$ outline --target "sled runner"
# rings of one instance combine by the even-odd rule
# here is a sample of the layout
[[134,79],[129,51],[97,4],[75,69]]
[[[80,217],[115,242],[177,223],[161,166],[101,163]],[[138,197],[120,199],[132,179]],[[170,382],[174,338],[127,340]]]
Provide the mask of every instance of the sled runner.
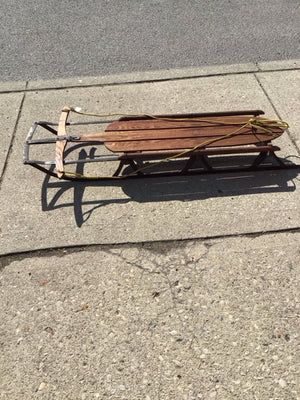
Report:
[[[284,162],[274,153],[281,149],[271,142],[281,135],[289,125],[281,120],[273,120],[262,117],[264,112],[259,110],[207,113],[160,115],[141,114],[137,115],[119,114],[110,114],[102,115],[85,113],[70,107],[65,107],[62,111],[59,123],[40,121],[34,123],[27,136],[24,151],[24,162],[46,173],[56,177],[71,180],[123,179],[131,177],[147,177],[179,174],[209,173],[220,172],[288,168],[294,166]],[[102,153],[82,158],[70,159],[66,157],[66,153],[74,146],[94,145],[99,150],[104,149]],[[53,143],[53,161],[30,159],[29,153],[32,146],[43,145]],[[83,166],[90,163],[102,163],[117,163],[114,172],[108,175],[100,171],[95,175],[86,175],[83,171]],[[122,118],[114,120],[107,120],[76,122],[67,122],[70,112],[91,116],[110,117],[117,115]],[[86,133],[72,134],[68,132],[70,128],[104,123],[107,125],[105,130],[97,133]],[[251,154],[251,162],[247,165],[231,165],[230,160],[236,156],[242,156],[248,159]],[[52,137],[34,139],[33,137],[38,127],[51,132]],[[75,165],[75,171],[68,170],[70,165]],[[172,166],[176,160],[176,170],[172,170]],[[169,164],[171,168],[164,168],[164,164]],[[180,159],[181,165],[179,169],[177,164]],[[225,165],[222,166],[222,160],[226,160]]]

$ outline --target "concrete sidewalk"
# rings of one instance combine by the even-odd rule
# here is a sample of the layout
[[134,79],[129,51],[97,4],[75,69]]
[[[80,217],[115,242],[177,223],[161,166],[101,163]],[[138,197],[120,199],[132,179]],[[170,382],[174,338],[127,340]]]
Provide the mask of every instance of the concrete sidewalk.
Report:
[[291,125],[290,131],[277,141],[282,150],[280,157],[292,156],[291,160],[297,161],[300,143],[298,118],[299,94],[299,61],[283,63],[265,63],[259,66],[246,65],[221,67],[205,71],[189,70],[177,71],[144,74],[144,83],[142,74],[113,77],[85,78],[56,82],[28,82],[25,91],[21,83],[3,89],[6,93],[0,94],[6,135],[1,135],[3,141],[2,170],[5,166],[1,187],[2,211],[5,228],[2,232],[1,253],[3,254],[64,246],[200,238],[298,228],[300,219],[296,171],[267,172],[242,175],[222,175],[176,178],[109,184],[74,185],[67,182],[50,179],[32,168],[22,164],[23,144],[29,128],[35,120],[57,121],[62,107],[66,105],[81,106],[91,112],[143,112],[154,113],[198,112],[245,109],[263,109],[268,117],[286,119]]
[[2,266],[0,282],[1,312],[0,399],[232,399],[298,399],[297,364],[299,357],[299,324],[297,320],[300,222],[299,171],[295,170],[144,180],[111,184],[78,184],[50,179],[31,167],[22,165],[23,144],[29,128],[35,120],[57,121],[63,105],[80,106],[91,112],[159,113],[200,112],[246,109],[263,109],[267,117],[285,119],[290,125],[289,131],[276,141],[281,148],[280,156],[299,163],[300,150],[299,102],[300,96],[300,60],[155,72],[53,81],[0,84],[1,134],[1,256]]

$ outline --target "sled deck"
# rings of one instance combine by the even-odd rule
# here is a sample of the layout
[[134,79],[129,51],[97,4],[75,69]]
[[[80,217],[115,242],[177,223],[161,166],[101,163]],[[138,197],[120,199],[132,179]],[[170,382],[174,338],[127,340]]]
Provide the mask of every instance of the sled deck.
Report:
[[[82,181],[104,179],[119,179],[190,174],[289,168],[298,167],[293,164],[282,160],[274,153],[281,149],[271,142],[280,136],[288,126],[287,122],[263,118],[264,111],[258,110],[206,113],[159,115],[142,114],[136,115],[120,114],[118,119],[102,119],[107,116],[112,117],[116,114],[103,115],[93,114],[100,116],[100,120],[68,122],[68,118],[71,111],[91,117],[92,114],[80,112],[70,107],[64,107],[58,123],[42,121],[35,122],[28,133],[24,149],[24,162],[52,176],[62,179]],[[40,160],[41,148],[52,146],[52,160]],[[97,133],[82,132],[83,128],[89,129],[97,125],[106,127]],[[38,129],[47,133],[47,137],[34,138]],[[98,163],[107,169],[109,164],[109,173],[101,169],[95,170]],[[34,148],[38,155],[35,159],[28,156]],[[85,172],[90,163],[93,167],[92,174]],[[75,153],[75,149],[80,156],[72,157]],[[89,153],[84,149],[91,146]]]

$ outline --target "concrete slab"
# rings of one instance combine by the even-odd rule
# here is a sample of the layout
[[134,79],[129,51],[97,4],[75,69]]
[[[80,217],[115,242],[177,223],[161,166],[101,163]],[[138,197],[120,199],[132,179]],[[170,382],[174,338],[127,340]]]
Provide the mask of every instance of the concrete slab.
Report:
[[264,399],[297,399],[299,324],[297,318],[300,261],[299,232],[294,234],[265,235],[254,238],[236,238],[216,240],[158,243],[142,245],[104,247],[75,252],[59,251],[5,259],[0,281],[0,313],[1,322],[0,383],[1,399],[34,399],[143,399],[147,400],[166,399],[237,399],[241,400]]
[[[300,207],[296,190],[296,171],[287,171],[206,177],[202,176],[117,183],[112,185],[102,184],[89,185],[73,184],[46,178],[42,173],[22,164],[23,144],[29,128],[34,120],[57,120],[61,108],[65,105],[81,106],[92,112],[139,112],[162,113],[211,111],[259,108],[265,110],[268,117],[276,117],[273,108],[253,75],[234,75],[165,82],[158,82],[108,87],[34,92],[27,94],[10,163],[6,171],[1,191],[3,220],[6,228],[2,233],[1,254],[35,249],[95,243],[116,243],[206,237],[264,231],[299,227]],[[286,134],[278,143],[283,149],[281,157],[296,151]],[[15,198],[13,206],[9,199]],[[16,185],[21,180],[24,184]]]
[[276,70],[295,69],[300,68],[300,60],[298,59],[294,59],[290,60],[281,60],[275,61],[261,62],[257,63],[257,66],[262,70]]
[[259,73],[256,75],[267,92],[269,97],[283,119],[287,119],[290,125],[289,131],[293,139],[296,143],[300,151],[300,127],[299,116],[300,106],[299,102],[300,96],[300,70],[295,71],[284,71],[268,73]]
[[60,88],[66,87],[81,86],[103,85],[123,83],[130,82],[128,83],[151,81],[164,80],[180,78],[198,77],[203,76],[219,75],[237,73],[254,72],[259,70],[258,66],[253,63],[247,63],[241,64],[215,66],[171,69],[154,71],[138,71],[131,73],[125,73],[117,75],[92,76],[86,76],[66,79],[62,79],[33,81],[28,81],[28,89]]
[[0,122],[1,126],[0,145],[0,177],[2,177],[3,172],[8,153],[11,143],[12,138],[15,128],[21,104],[23,97],[22,93],[0,94]]
[[25,81],[10,81],[8,82],[0,82],[0,93],[2,92],[6,92],[21,91],[25,90],[27,82]]

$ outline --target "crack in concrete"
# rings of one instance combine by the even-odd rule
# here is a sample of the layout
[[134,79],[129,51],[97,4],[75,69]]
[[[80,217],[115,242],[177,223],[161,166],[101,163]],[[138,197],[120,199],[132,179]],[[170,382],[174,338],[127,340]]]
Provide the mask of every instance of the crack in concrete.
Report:
[[[121,254],[116,254],[109,249],[105,251],[106,253],[117,257],[127,264],[139,269],[140,270],[144,273],[146,272],[146,273],[159,275],[160,273],[161,272],[151,270],[142,266],[139,262],[135,261],[131,261],[129,260]],[[139,251],[140,253],[140,248]]]
[[[52,257],[50,256],[62,257],[75,252],[86,251],[86,250],[94,252],[101,250],[106,251],[108,249],[120,247],[127,248],[132,245],[139,246],[143,246],[147,244],[152,246],[157,244],[164,245],[167,243],[177,247],[182,243],[191,242],[203,242],[205,246],[212,247],[214,244],[206,243],[209,241],[213,242],[217,239],[244,238],[255,238],[267,235],[291,233],[291,234],[300,232],[300,226],[297,227],[278,229],[263,231],[239,233],[211,236],[212,237],[204,237],[173,240],[167,240],[142,242],[126,243],[89,244],[83,245],[83,244],[51,248],[44,248],[25,251],[12,252],[0,255],[0,271],[15,261],[22,261],[23,259],[37,257]],[[116,254],[112,252],[111,254]]]
[[[257,82],[262,90],[264,94],[268,100],[279,119],[283,119],[282,118],[279,112],[273,102],[262,83],[257,75],[257,73],[254,73],[254,76]],[[292,136],[289,129],[287,129],[286,132],[290,140],[296,149],[298,153],[299,155],[300,153],[300,149],[297,144],[295,140]],[[267,71],[260,71],[263,72],[269,72]]]
[[22,111],[24,102],[25,101],[26,93],[24,92],[22,97],[17,116],[13,131],[9,145],[6,156],[5,158],[3,167],[0,178],[0,190],[1,188],[1,187],[5,172],[8,164],[12,149],[14,140],[16,135],[16,133],[21,116]]
[[169,286],[169,290],[171,295],[171,298],[173,306],[173,310],[176,314],[178,319],[180,321],[182,328],[183,326],[183,321],[179,312],[178,311],[178,304],[177,300],[176,295],[173,290],[174,286],[171,282],[168,275],[161,270],[162,272],[162,273],[167,281]]
[[[174,260],[169,260],[167,268],[154,260],[151,261],[161,270],[161,274],[165,279],[169,286],[165,289],[160,291],[160,293],[170,292],[172,307],[168,306],[165,310],[158,313],[154,319],[153,317],[150,323],[153,327],[157,326],[161,317],[170,313],[170,311],[175,313],[178,321],[180,321],[180,325],[181,327],[180,332],[184,332],[185,323],[178,309],[179,304],[184,303],[184,300],[180,301],[177,297],[177,293],[175,288],[178,288],[179,280],[173,281],[170,280],[169,275],[172,270],[172,267],[174,263]],[[184,254],[184,261],[186,266],[207,258],[209,252],[212,247],[220,243],[221,242],[208,243],[204,243],[207,250],[202,254],[200,258],[194,261],[188,260],[187,254]],[[189,334],[187,334],[185,339],[189,344],[189,349],[190,349],[194,340],[198,341],[194,333],[191,338]],[[191,305],[187,312],[193,314],[192,306]],[[186,245],[181,245],[181,251],[184,247],[186,250]],[[175,255],[175,265],[176,267],[177,252]],[[202,327],[204,327],[208,320],[205,320]],[[190,242],[195,245],[196,244],[195,240]],[[147,254],[144,255],[144,259]],[[169,251],[167,249],[166,253]]]

